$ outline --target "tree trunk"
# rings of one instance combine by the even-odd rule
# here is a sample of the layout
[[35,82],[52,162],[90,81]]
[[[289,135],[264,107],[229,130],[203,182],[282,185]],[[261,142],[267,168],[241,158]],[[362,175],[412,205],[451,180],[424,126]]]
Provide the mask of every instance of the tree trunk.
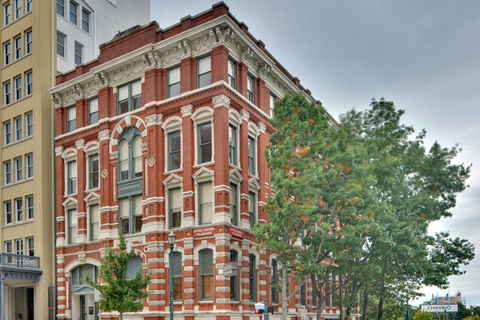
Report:
[[282,316],[281,320],[287,320],[287,316],[288,304],[287,298],[288,294],[287,289],[288,280],[287,275],[287,265],[283,263],[282,268]]
[[362,320],[367,320],[367,316],[368,302],[368,297],[369,299],[368,292],[368,285],[364,290],[364,298],[362,314]]
[[382,286],[380,294],[380,298],[378,306],[378,320],[382,320],[383,318],[383,308],[384,296],[385,288],[382,284]]
[[119,320],[123,320],[123,312],[120,312],[120,316]]

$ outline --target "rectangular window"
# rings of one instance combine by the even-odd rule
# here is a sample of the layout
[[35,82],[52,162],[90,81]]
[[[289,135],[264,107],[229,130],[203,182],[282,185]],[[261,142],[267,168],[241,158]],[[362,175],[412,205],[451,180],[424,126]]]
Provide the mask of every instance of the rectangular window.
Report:
[[143,207],[141,203],[142,199],[142,196],[138,196],[133,198],[134,207],[134,211],[133,213],[135,221],[134,230],[135,234],[141,232],[143,213]]
[[17,239],[15,240],[16,246],[16,254],[18,255],[22,255],[24,254],[23,247],[23,239]]
[[22,125],[22,118],[20,117],[14,119],[15,127],[15,140],[18,141],[22,139],[23,138]]
[[177,301],[181,301],[182,299],[182,285],[183,277],[182,258],[182,254],[179,252],[174,252],[173,255],[173,271],[172,269],[173,275],[173,300]]
[[22,78],[20,77],[18,77],[14,79],[15,91],[15,100],[20,100],[22,97]]
[[88,33],[90,29],[90,12],[83,8],[82,11],[82,29]]
[[8,121],[4,123],[4,145],[7,145],[11,143],[12,141],[11,123],[12,122]]
[[77,227],[78,223],[77,218],[77,210],[75,209],[70,209],[72,210],[68,210],[68,218],[67,216],[68,222],[68,244],[71,244],[76,243],[77,237]]
[[10,3],[8,3],[4,5],[4,25],[7,25],[11,23],[11,8]]
[[269,106],[270,104],[270,115],[273,119],[274,117],[274,111],[275,103],[277,98],[274,94],[270,93]]
[[66,43],[65,45],[66,40],[66,36],[59,32],[57,32],[57,55],[58,55],[65,58],[65,51]]
[[4,184],[6,185],[11,183],[12,181],[12,172],[11,161],[5,161],[4,164]]
[[256,222],[256,210],[257,206],[256,205],[256,197],[255,193],[251,192],[249,192],[249,213],[250,227],[253,231],[254,226]]
[[180,168],[181,166],[181,148],[180,131],[176,131],[174,132],[168,133],[168,170],[175,170]]
[[254,88],[255,90],[254,83],[254,77],[250,74],[248,74],[247,79],[247,85],[248,99],[253,103],[255,103],[255,96],[254,98],[255,93]]
[[33,154],[29,154],[27,155],[26,156],[26,166],[27,170],[26,172],[27,176],[26,177],[27,179],[32,178],[33,178]]
[[76,65],[81,64],[82,64],[83,60],[83,45],[77,42],[75,42],[75,47],[74,52],[75,50],[75,55],[74,60]]
[[120,225],[122,233],[136,233],[141,232],[143,214],[142,203],[141,205],[142,196],[139,196],[120,200]]
[[15,14],[15,19],[17,19],[21,17],[21,10],[22,0],[14,0]]
[[212,161],[212,124],[209,122],[198,125],[198,164],[205,163]]
[[20,181],[23,180],[23,162],[21,157],[17,158],[15,158],[15,175],[16,181]]
[[120,228],[121,228],[120,232],[124,234],[126,234],[130,233],[130,199],[126,198],[128,199],[122,199],[119,201],[120,219]]
[[99,158],[98,154],[96,154],[89,157],[89,188],[91,189],[98,188],[99,186]]
[[[10,241],[5,241],[5,253],[10,254],[14,253],[13,252],[12,249],[12,242]],[[13,260],[11,256],[8,256],[6,262],[10,264],[14,261]]]
[[14,56],[16,60],[21,58],[22,54],[22,40],[20,36],[14,38]]
[[122,86],[118,87],[118,93],[117,91],[118,101],[118,110],[119,114],[121,114],[130,111],[135,110],[141,107],[141,80],[139,79]]
[[237,166],[237,128],[231,125],[229,127],[229,160],[230,164]]
[[274,259],[271,260],[272,273],[271,277],[271,281],[273,285],[271,287],[271,299],[272,303],[278,303],[278,293],[277,289],[275,285],[278,285],[278,265],[276,260]]
[[70,132],[75,130],[76,128],[76,107],[74,106],[72,106],[67,108],[67,132]]
[[89,237],[90,241],[97,240],[99,239],[100,226],[99,223],[99,205],[91,205],[89,209],[90,211],[89,218],[90,224]]
[[5,201],[4,204],[5,222],[5,224],[10,224],[13,222],[12,211],[12,205],[11,201]]
[[229,58],[228,61],[228,79],[229,85],[235,89],[236,89],[236,63],[233,59]]
[[57,0],[57,14],[63,17],[65,16],[65,5],[64,1],[66,0]]
[[34,255],[34,238],[32,237],[30,237],[26,239],[27,241],[27,252],[28,256],[33,257]]
[[23,220],[23,199],[21,198],[15,200],[15,216],[16,222],[22,222]]
[[98,122],[98,98],[92,98],[94,99],[90,99],[88,103],[88,110],[89,114],[88,121],[89,124],[94,124]]
[[32,30],[28,30],[30,31],[25,32],[25,54],[28,54],[32,52],[33,50],[33,34]]
[[197,80],[197,84],[198,88],[200,88],[209,85],[211,82],[211,59],[210,55],[202,57],[201,57],[197,59],[197,73],[198,77]]
[[231,183],[230,186],[230,216],[231,220],[230,222],[234,225],[238,225],[238,200],[237,189],[237,185]]
[[176,67],[170,68],[168,71],[168,97],[171,97],[176,96],[180,94],[180,67],[178,66]]
[[4,51],[4,65],[9,65],[7,64],[11,63],[11,45],[9,41],[5,43],[4,43],[3,47]]
[[27,207],[27,219],[30,220],[34,219],[34,199],[33,195],[31,195],[26,197]]
[[253,254],[249,254],[249,282],[250,296],[250,300],[252,301],[256,301],[256,268],[255,263],[256,265],[255,257]]
[[213,277],[214,279],[213,264],[213,251],[208,249],[200,252],[200,300],[213,299],[214,288],[214,284]]
[[252,175],[255,175],[256,173],[255,163],[256,157],[255,158],[256,151],[255,144],[255,140],[254,138],[249,136],[248,139],[248,173]]
[[70,1],[70,22],[71,22],[76,25],[77,24],[77,20],[78,4],[72,1]]
[[11,93],[11,86],[10,81],[4,83],[4,104],[7,105],[11,103],[12,102]]
[[27,138],[28,137],[33,136],[33,114],[34,113],[30,112],[25,115],[26,129]]
[[67,194],[75,194],[77,190],[77,168],[76,161],[71,161],[67,163]]
[[168,200],[169,202],[169,221],[170,229],[177,228],[181,227],[181,214],[182,200],[183,200],[180,188],[173,188],[175,189],[170,189],[168,190],[169,196]]
[[207,224],[212,222],[213,210],[213,195],[212,182],[204,182],[199,184],[198,189],[199,187],[199,209],[200,213],[199,218],[199,224]]
[[306,287],[304,283],[301,287],[300,291],[301,295],[301,305],[305,306],[306,304]]
[[33,92],[33,75],[32,71],[30,71],[25,74],[25,95],[27,96],[32,94]]
[[32,1],[34,0],[26,0],[26,11],[27,13],[32,11]]

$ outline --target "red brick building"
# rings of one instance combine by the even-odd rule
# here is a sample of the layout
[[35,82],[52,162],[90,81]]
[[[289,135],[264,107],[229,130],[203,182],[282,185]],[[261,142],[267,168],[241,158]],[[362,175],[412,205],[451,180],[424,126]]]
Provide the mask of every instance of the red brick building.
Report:
[[[221,3],[196,16],[184,18],[180,23],[162,31],[155,22],[125,31],[101,47],[99,58],[57,78],[57,86],[51,90],[56,116],[56,211],[59,319],[78,319],[86,312],[85,319],[98,319],[93,290],[82,281],[86,273],[94,276],[106,243],[116,246],[121,230],[137,256],[131,262],[131,271],[141,266],[152,278],[144,308],[130,319],[167,319],[169,312],[169,273],[174,272],[174,319],[260,319],[254,312],[254,303],[264,299],[279,312],[280,295],[269,284],[277,280],[276,254],[256,249],[253,225],[268,221],[264,207],[269,190],[269,172],[263,154],[273,129],[269,122],[276,97],[300,91],[310,94],[265,49],[265,45],[250,34],[247,27],[232,16],[225,4]],[[290,316],[295,317],[297,305],[306,304],[313,313],[311,290],[305,289],[289,302]],[[223,265],[232,261],[238,262],[238,276],[230,278],[223,276]],[[169,268],[170,251],[167,236],[172,230],[176,237],[172,272]],[[119,314],[101,312],[101,319],[115,319]]]

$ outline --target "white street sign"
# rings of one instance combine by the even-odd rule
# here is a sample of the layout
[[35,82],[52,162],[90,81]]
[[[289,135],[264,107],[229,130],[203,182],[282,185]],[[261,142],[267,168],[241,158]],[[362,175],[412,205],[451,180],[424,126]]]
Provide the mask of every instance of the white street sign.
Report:
[[458,312],[458,305],[456,304],[452,305],[422,305],[420,310],[433,313],[442,313],[446,311],[448,313],[454,313]]

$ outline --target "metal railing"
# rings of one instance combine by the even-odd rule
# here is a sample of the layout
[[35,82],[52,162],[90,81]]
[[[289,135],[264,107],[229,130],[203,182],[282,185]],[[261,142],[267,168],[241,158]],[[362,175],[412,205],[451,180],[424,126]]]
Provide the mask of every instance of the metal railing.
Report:
[[40,269],[40,258],[38,257],[32,256],[20,255],[8,253],[0,253],[0,267],[26,268]]

